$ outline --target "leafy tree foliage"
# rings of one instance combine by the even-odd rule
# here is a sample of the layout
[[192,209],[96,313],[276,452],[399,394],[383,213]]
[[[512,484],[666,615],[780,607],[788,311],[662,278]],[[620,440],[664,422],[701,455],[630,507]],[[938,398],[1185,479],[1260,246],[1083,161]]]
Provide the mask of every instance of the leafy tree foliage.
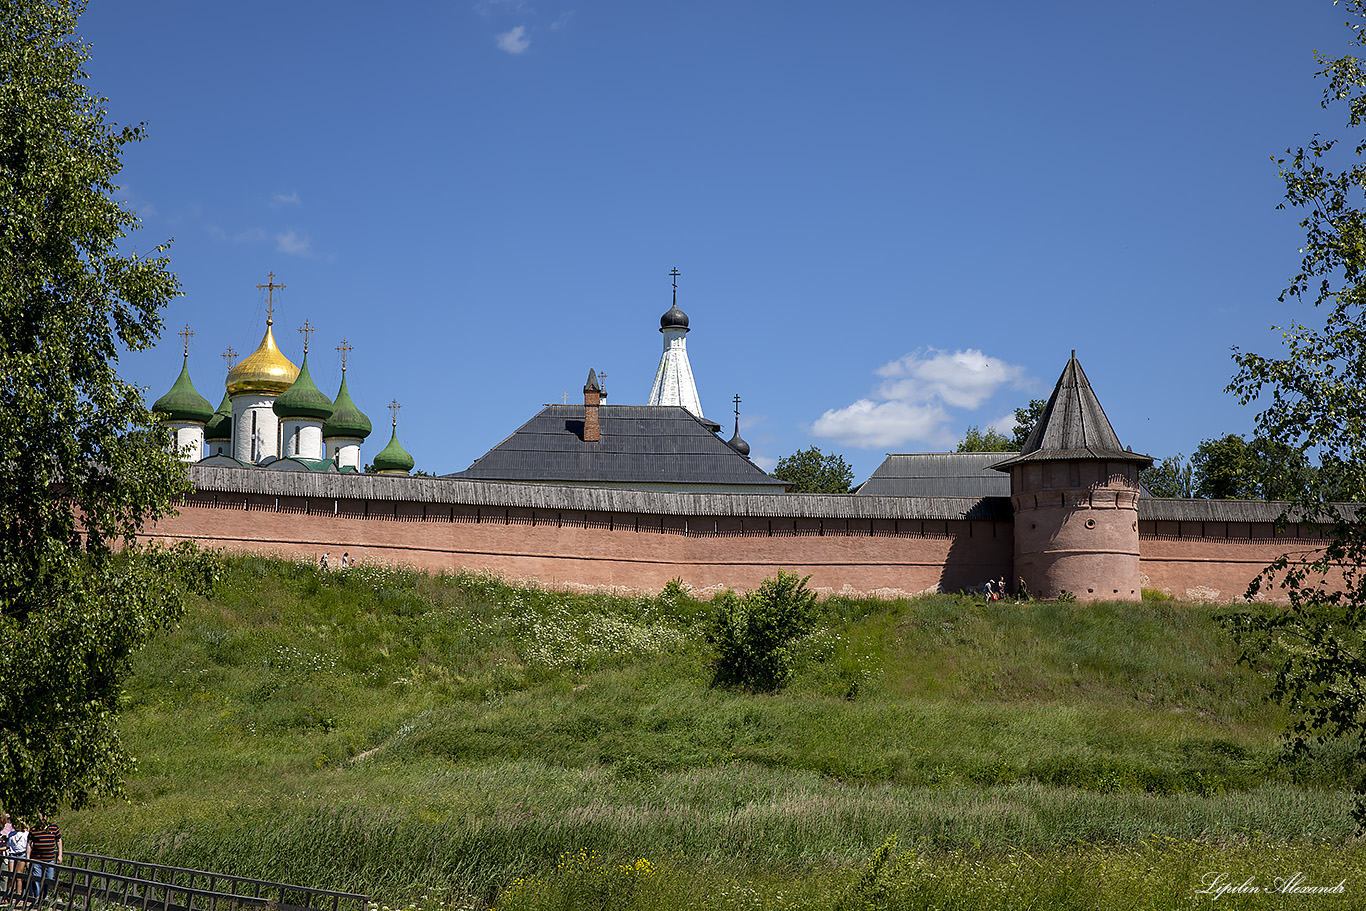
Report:
[[780,458],[772,476],[793,484],[792,493],[848,493],[853,480],[853,470],[838,453],[823,454],[817,446]]
[[817,617],[816,594],[805,586],[809,578],[779,570],[776,576],[766,579],[757,590],[741,597],[728,590],[716,599],[716,609],[705,631],[706,640],[715,652],[711,663],[714,685],[743,687],[756,691],[771,692],[784,686],[792,676],[794,666],[791,644],[810,631]]
[[1014,408],[1015,424],[1012,435],[1010,449],[1014,451],[1022,450],[1029,435],[1042,416],[1047,403],[1046,399],[1032,399],[1027,406]]
[[[1293,320],[1280,330],[1283,346],[1279,357],[1234,350],[1238,370],[1228,389],[1245,404],[1259,402],[1258,433],[1303,454],[1317,448],[1326,470],[1296,498],[1295,519],[1320,521],[1328,532],[1327,545],[1315,553],[1284,555],[1257,578],[1248,594],[1255,597],[1264,587],[1278,586],[1289,606],[1232,612],[1225,618],[1241,651],[1241,660],[1270,676],[1274,696],[1291,710],[1290,744],[1298,751],[1332,739],[1351,751],[1358,771],[1356,817],[1366,827],[1366,573],[1366,510],[1333,502],[1342,491],[1358,494],[1366,487],[1366,259],[1366,141],[1361,131],[1366,115],[1366,70],[1361,59],[1350,54],[1334,57],[1315,54],[1325,86],[1321,105],[1326,109],[1346,108],[1346,126],[1355,146],[1315,135],[1309,144],[1276,159],[1286,188],[1284,204],[1300,210],[1306,236],[1299,270],[1279,298],[1310,302],[1319,316],[1310,323]],[[1366,0],[1344,0],[1352,46],[1362,46]]]
[[1016,451],[1012,439],[991,427],[984,431],[974,425],[970,425],[967,429],[963,439],[957,447],[957,452],[1003,452]]
[[1190,498],[1194,497],[1193,470],[1191,465],[1180,452],[1140,471],[1140,480],[1154,497],[1171,498]]
[[1306,455],[1287,443],[1258,436],[1249,442],[1237,434],[1229,434],[1221,438],[1204,440],[1192,456],[1191,466],[1194,476],[1195,496],[1216,499],[1244,499],[1295,500],[1315,483],[1315,472]]
[[1047,402],[1043,399],[1033,399],[1027,406],[1014,408],[1015,423],[1010,437],[997,430],[989,427],[984,431],[975,425],[969,425],[957,448],[957,452],[1016,452],[1021,451],[1029,435],[1041,417]]
[[150,347],[161,329],[161,311],[179,288],[160,247],[146,258],[119,253],[118,244],[137,224],[134,214],[112,198],[122,145],[140,138],[139,129],[107,126],[102,101],[84,86],[87,51],[74,34],[82,4],[68,0],[0,0],[0,385],[0,737],[0,804],[30,814],[117,790],[130,761],[118,742],[112,719],[128,657],[150,634],[179,615],[188,578],[205,580],[208,561],[186,562],[169,552],[138,547],[133,537],[146,521],[160,517],[186,488],[185,472],[135,386],[120,380],[114,369],[120,351]]

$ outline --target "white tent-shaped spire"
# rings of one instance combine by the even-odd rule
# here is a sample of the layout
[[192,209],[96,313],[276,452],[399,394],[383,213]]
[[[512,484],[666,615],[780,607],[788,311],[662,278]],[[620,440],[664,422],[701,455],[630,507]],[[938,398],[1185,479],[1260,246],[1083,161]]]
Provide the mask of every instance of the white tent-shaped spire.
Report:
[[670,273],[673,277],[673,306],[661,318],[660,330],[663,335],[663,352],[647,405],[680,405],[699,418],[704,417],[687,354],[685,337],[688,332],[688,316],[677,307],[677,277],[680,273],[675,269]]

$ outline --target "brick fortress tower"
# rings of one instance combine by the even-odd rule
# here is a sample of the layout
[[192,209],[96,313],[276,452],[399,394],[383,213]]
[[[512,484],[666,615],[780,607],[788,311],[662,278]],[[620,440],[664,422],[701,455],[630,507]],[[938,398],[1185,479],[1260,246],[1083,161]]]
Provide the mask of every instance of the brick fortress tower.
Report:
[[1018,455],[991,467],[1010,474],[1015,536],[1014,582],[1023,579],[1031,594],[1052,599],[1067,590],[1081,600],[1137,600],[1141,599],[1138,526],[1139,471],[1152,464],[1153,458],[1123,449],[1073,352],[1041,416]]

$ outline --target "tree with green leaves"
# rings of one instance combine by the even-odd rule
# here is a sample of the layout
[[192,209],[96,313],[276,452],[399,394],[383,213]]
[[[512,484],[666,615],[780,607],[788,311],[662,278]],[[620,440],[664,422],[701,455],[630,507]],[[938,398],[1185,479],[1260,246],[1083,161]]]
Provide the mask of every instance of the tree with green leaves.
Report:
[[1195,497],[1192,466],[1180,452],[1170,457],[1161,460],[1148,468],[1142,469],[1140,473],[1140,481],[1154,497],[1167,498],[1190,498]]
[[1014,451],[1021,451],[1030,434],[1041,418],[1048,401],[1044,399],[1031,399],[1028,406],[1014,408],[1015,423],[1012,434],[1010,449]]
[[118,378],[115,369],[120,352],[149,348],[159,336],[162,310],[179,290],[161,246],[146,258],[122,253],[118,244],[138,223],[133,213],[113,198],[123,145],[140,139],[140,129],[106,125],[104,102],[84,85],[88,51],[74,33],[83,4],[69,0],[0,0],[0,352],[0,697],[0,805],[27,815],[118,791],[131,760],[120,745],[114,724],[121,680],[133,651],[181,612],[188,583],[205,584],[212,570],[207,558],[183,559],[175,552],[138,546],[135,537],[147,521],[162,517],[187,488],[184,469],[137,387]]
[[1315,471],[1306,454],[1287,443],[1258,436],[1249,441],[1236,434],[1228,434],[1222,438],[1203,440],[1191,459],[1196,497],[1216,499],[1242,499],[1295,500],[1315,482]]
[[852,484],[854,472],[841,455],[833,453],[824,455],[818,447],[813,446],[779,459],[772,476],[793,485],[791,493],[848,493]]
[[1012,439],[995,429],[990,427],[983,431],[975,425],[970,425],[967,429],[957,448],[957,452],[1013,452],[1018,450],[1014,445]]
[[[1286,518],[1319,523],[1327,532],[1326,545],[1313,553],[1286,554],[1261,573],[1248,592],[1251,598],[1274,586],[1287,605],[1233,611],[1224,617],[1240,650],[1240,660],[1270,677],[1273,696],[1290,709],[1289,742],[1297,753],[1331,740],[1348,751],[1356,766],[1356,819],[1366,827],[1366,573],[1366,508],[1335,502],[1338,493],[1366,490],[1366,238],[1366,64],[1352,53],[1334,57],[1316,53],[1318,76],[1326,81],[1320,106],[1345,111],[1348,142],[1314,136],[1308,144],[1276,159],[1286,190],[1283,205],[1298,209],[1305,234],[1300,267],[1279,299],[1312,303],[1314,312],[1279,329],[1283,347],[1277,356],[1234,350],[1238,370],[1228,388],[1244,404],[1258,403],[1257,432],[1304,455],[1316,450],[1332,473],[1322,473],[1300,493]],[[1366,0],[1344,0],[1352,47],[1366,46]]]
[[809,578],[779,570],[776,576],[765,579],[758,589],[743,596],[727,591],[717,597],[715,609],[704,632],[706,641],[712,649],[713,685],[743,687],[754,691],[771,692],[785,686],[795,670],[792,642],[811,631],[817,617],[817,596],[806,585]]

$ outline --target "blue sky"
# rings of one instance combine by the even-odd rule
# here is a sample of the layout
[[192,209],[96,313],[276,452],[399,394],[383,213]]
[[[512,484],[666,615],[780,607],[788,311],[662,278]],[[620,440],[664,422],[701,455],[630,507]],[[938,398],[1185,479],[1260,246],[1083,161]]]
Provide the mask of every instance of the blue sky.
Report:
[[321,388],[336,393],[339,341],[349,339],[348,386],[377,429],[362,452],[367,460],[387,442],[388,402],[401,401],[400,438],[425,471],[461,471],[548,402],[577,401],[589,367],[605,372],[609,403],[644,403],[653,379],[676,266],[679,305],[690,317],[689,353],[706,415],[730,428],[732,395],[742,396],[742,431],[761,466],[811,444],[844,454],[861,482],[888,453],[951,450],[967,425],[992,425],[1050,389],[1074,348],[1124,444],[1159,457],[1193,450],[1204,437],[1251,432],[1253,413],[1226,396],[1231,346],[1275,351],[1274,325],[1313,314],[1275,299],[1297,266],[1298,216],[1275,209],[1283,192],[1271,156],[1320,132],[1342,136],[1341,115],[1321,112],[1312,51],[1345,52],[1343,17],[1327,0],[1088,2],[595,2],[371,3],[93,3],[79,29],[91,46],[90,81],[117,123],[147,122],[148,139],[126,149],[120,187],[144,224],[128,244],[141,252],[166,239],[185,294],[170,306],[162,346],[123,357],[122,374],[160,396],[179,372],[181,325],[192,326],[191,375],[214,405],[222,397],[225,347],[252,352],[264,331],[266,274],[285,284],[275,321],[280,346],[298,364],[304,320],[315,326],[309,368]]

